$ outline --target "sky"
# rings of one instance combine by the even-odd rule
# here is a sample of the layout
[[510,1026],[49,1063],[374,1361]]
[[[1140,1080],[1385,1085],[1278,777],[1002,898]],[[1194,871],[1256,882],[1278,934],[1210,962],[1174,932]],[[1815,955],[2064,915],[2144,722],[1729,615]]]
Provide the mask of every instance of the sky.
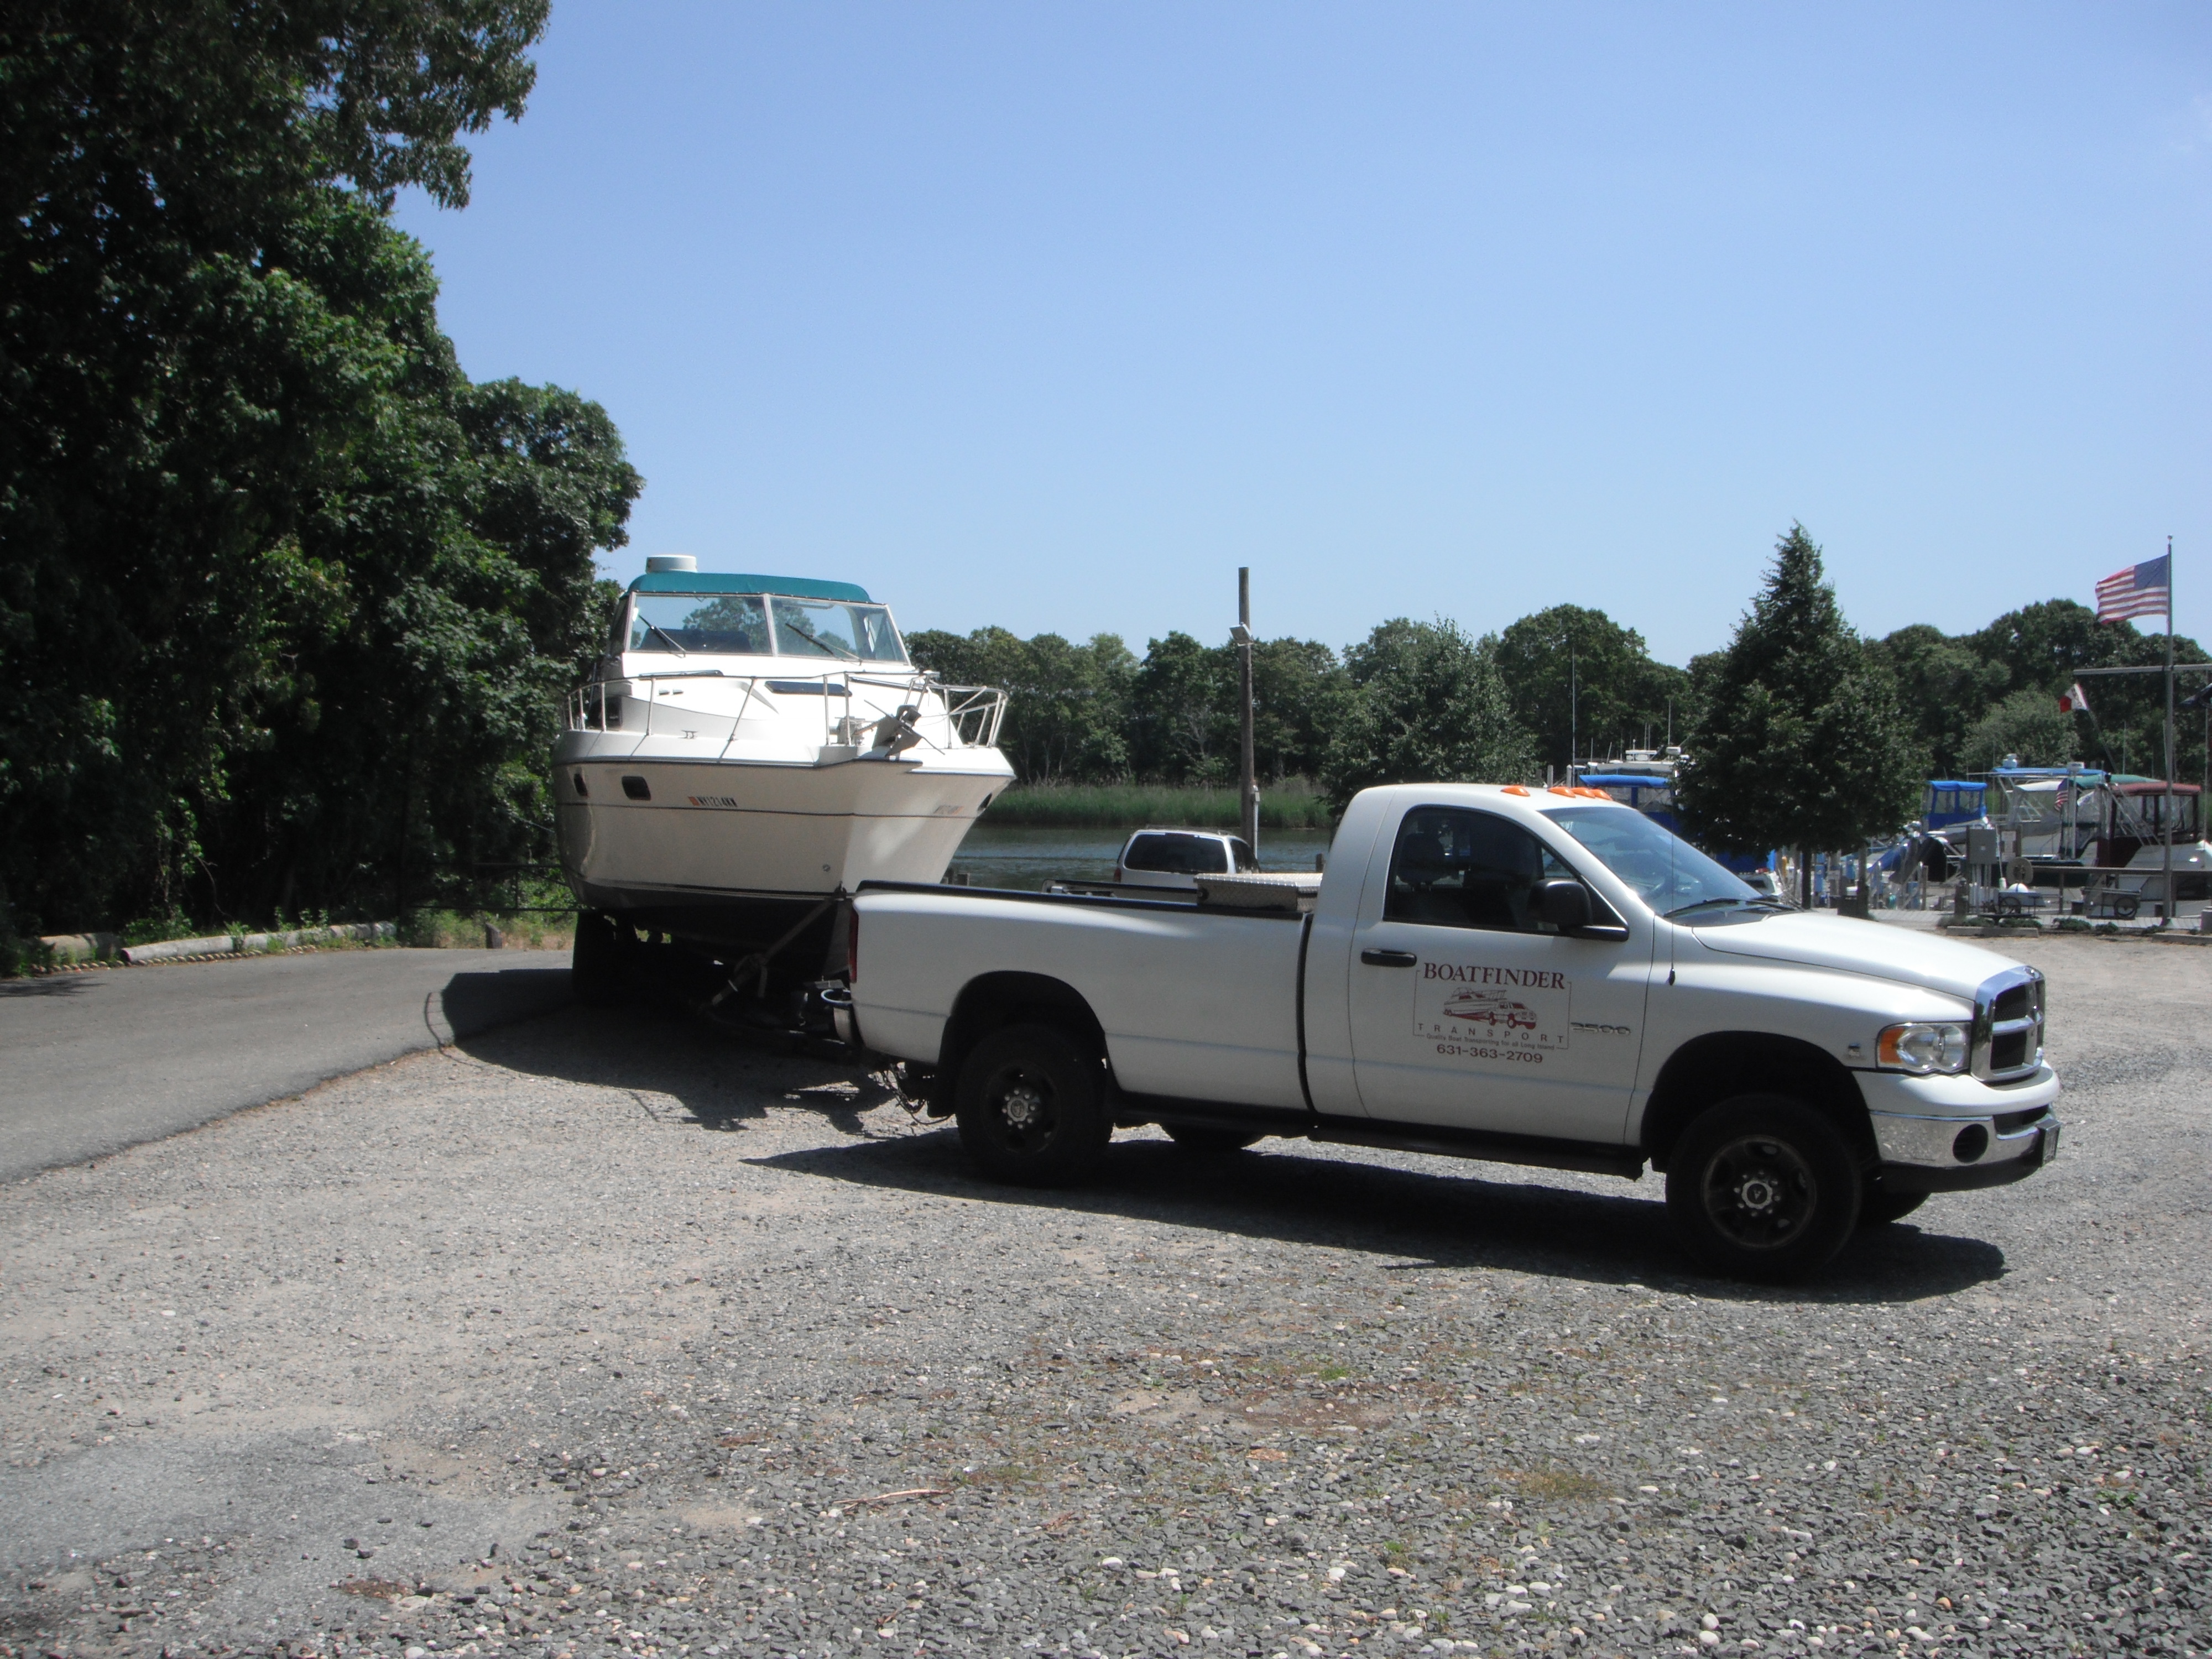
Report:
[[1391,616],[1448,617],[1478,634],[1559,602],[1602,608],[1671,662],[1724,645],[1793,520],[1820,542],[1848,617],[1873,635],[1918,621],[1958,633],[2175,546],[2179,630],[2212,637],[2212,9],[2198,4],[1712,4],[891,3],[556,0],[527,114],[477,139],[472,204],[458,213],[406,198],[400,218],[434,252],[445,323],[471,375],[570,386],[609,409],[647,484],[606,572],[628,579],[649,553],[690,552],[707,568],[854,580],[891,604],[903,627],[1223,639],[1235,617],[1236,568],[1252,567],[1255,629],[1344,645]]

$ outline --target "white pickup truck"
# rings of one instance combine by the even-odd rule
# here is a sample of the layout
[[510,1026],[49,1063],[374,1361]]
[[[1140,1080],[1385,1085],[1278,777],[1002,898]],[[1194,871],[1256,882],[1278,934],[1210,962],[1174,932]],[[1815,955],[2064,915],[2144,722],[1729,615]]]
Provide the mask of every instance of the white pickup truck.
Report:
[[1193,1152],[1226,1153],[1275,1134],[1623,1176],[1664,1170],[1668,1210],[1690,1251],[1712,1270],[1762,1279],[1795,1278],[1830,1261],[1858,1226],[1897,1219],[1933,1192],[1998,1185],[2027,1176],[2056,1154],[2057,1078],[2044,1060],[2045,986],[2039,972],[1958,941],[1779,906],[1643,815],[1592,790],[1458,784],[1392,786],[1363,792],[1346,809],[1318,887],[1261,876],[1203,877],[1189,897],[1057,896],[869,884],[855,899],[847,1041],[902,1060],[988,1174],[1012,1182],[1060,1184],[1092,1172],[1115,1127],[1157,1123]]

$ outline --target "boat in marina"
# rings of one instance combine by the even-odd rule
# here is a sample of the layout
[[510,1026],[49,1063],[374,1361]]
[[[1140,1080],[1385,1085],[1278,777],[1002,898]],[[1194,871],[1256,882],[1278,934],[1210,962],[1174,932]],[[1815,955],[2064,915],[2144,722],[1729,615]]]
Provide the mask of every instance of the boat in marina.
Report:
[[659,556],[623,594],[595,678],[571,696],[553,760],[562,866],[587,916],[576,936],[579,980],[604,981],[611,955],[644,936],[682,943],[719,962],[760,969],[758,986],[818,973],[841,934],[843,895],[866,879],[938,882],[966,832],[1013,775],[996,742],[1006,699],[996,688],[950,685],[914,665],[888,608],[850,582],[698,571],[690,557]]
[[2019,881],[2033,885],[2125,896],[2131,901],[2160,897],[2169,840],[2179,899],[2203,899],[2212,888],[2212,847],[2203,838],[2200,786],[2176,783],[2172,789],[2173,823],[2166,823],[2167,784],[2160,780],[2072,764],[2065,767],[2024,766],[2010,759],[1977,779],[1930,780],[1924,787],[1923,821],[1929,832],[1943,839],[1962,866],[1970,863],[1971,831],[1995,831],[1996,858]]

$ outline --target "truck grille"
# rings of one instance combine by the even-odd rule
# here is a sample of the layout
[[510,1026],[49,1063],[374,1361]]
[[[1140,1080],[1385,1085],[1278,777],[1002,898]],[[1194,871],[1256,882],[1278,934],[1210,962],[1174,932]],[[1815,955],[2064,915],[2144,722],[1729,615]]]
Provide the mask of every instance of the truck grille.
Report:
[[2032,1073],[2041,1063],[2045,1040],[2045,1002],[2044,976],[2033,968],[2021,967],[2007,969],[1984,983],[1977,993],[1970,1066],[1974,1075],[1989,1081],[2001,1081]]

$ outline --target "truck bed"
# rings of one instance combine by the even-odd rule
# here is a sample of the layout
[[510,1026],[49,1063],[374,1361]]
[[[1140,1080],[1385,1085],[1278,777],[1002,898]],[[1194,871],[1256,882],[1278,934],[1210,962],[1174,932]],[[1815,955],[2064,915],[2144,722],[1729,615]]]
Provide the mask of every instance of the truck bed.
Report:
[[1130,897],[869,883],[860,888],[861,972],[851,988],[859,1029],[870,1048],[923,1064],[936,1064],[956,998],[966,988],[1023,975],[1073,989],[1097,1016],[1116,1080],[1125,1091],[1302,1111],[1306,1103],[1299,1076],[1300,960],[1308,919],[1294,908],[1259,909],[1208,902],[1200,895]]

